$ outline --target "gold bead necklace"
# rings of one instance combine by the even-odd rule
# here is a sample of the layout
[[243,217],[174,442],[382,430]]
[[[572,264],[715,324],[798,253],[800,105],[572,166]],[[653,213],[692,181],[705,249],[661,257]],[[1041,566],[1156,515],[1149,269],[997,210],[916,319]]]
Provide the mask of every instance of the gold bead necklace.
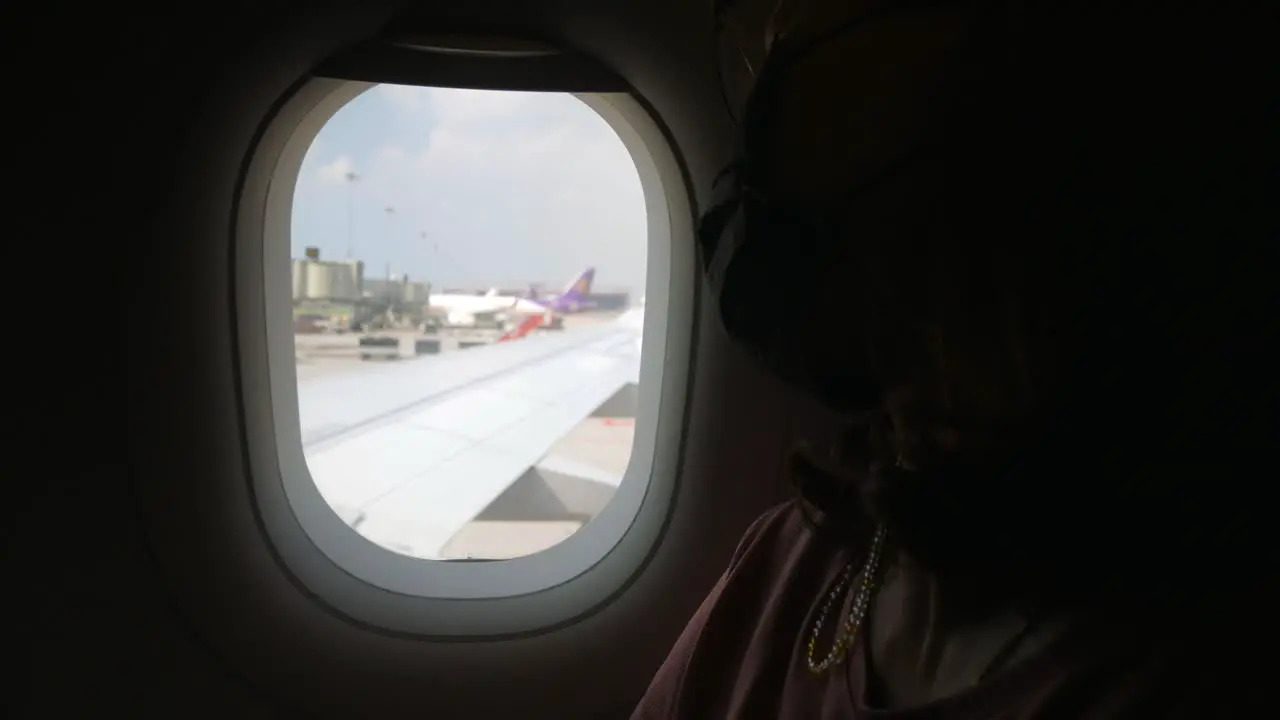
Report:
[[859,576],[859,584],[850,613],[832,641],[832,645],[825,657],[820,661],[815,660],[816,645],[824,623],[836,599],[843,596],[845,588],[853,574],[853,563],[846,564],[837,582],[830,592],[815,622],[807,647],[807,667],[813,674],[820,674],[843,661],[857,633],[864,621],[875,585],[875,578],[886,533],[885,527],[881,525],[876,529],[865,563]]

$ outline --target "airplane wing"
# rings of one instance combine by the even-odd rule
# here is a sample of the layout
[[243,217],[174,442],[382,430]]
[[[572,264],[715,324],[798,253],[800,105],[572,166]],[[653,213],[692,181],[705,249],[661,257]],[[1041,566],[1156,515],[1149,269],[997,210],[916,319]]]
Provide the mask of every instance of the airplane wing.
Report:
[[301,431],[309,469],[322,495],[357,531],[372,541],[412,556],[436,558],[447,541],[547,454],[550,447],[626,384],[638,382],[641,322],[625,317],[614,322],[383,365],[371,365],[358,372],[303,381],[299,385]]

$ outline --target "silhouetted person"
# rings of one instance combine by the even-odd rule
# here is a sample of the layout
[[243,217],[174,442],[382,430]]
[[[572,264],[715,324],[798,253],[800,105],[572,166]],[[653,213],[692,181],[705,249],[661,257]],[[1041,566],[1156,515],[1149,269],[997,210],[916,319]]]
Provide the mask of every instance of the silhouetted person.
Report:
[[1276,237],[1250,225],[1249,206],[1259,195],[1243,130],[1253,117],[1240,96],[1219,91],[1228,77],[1198,63],[1211,54],[1152,18],[1142,33],[1113,17],[996,2],[814,2],[781,5],[769,55],[742,120],[742,152],[700,230],[707,279],[728,335],[779,377],[846,414],[850,428],[838,446],[794,458],[797,499],[766,513],[748,531],[723,577],[694,616],[633,716],[636,720],[746,718],[1029,718],[1260,717],[1261,683],[1275,665],[1270,580],[1275,554],[1262,542],[1268,503],[1253,491],[1270,483],[1274,395],[1261,337],[1270,334],[1264,263],[1248,255]]

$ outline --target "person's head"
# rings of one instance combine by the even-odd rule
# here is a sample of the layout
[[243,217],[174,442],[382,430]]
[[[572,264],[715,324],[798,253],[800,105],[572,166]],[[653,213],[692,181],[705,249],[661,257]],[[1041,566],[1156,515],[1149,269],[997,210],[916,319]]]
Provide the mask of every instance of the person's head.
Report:
[[1162,407],[1161,393],[1190,394],[1160,382],[1180,375],[1186,346],[1158,307],[1175,308],[1158,279],[1131,261],[1164,222],[1145,213],[1161,210],[1149,187],[1131,187],[1122,205],[1112,193],[1118,175],[1158,182],[1154,169],[1125,156],[1115,120],[1084,111],[1077,103],[1102,102],[1107,93],[1062,82],[1034,36],[998,3],[915,5],[898,12],[892,2],[832,34],[811,27],[777,40],[744,123],[742,213],[726,233],[718,220],[703,224],[703,248],[722,317],[731,336],[781,377],[851,416],[851,430],[841,471],[858,491],[828,497],[827,516],[838,518],[840,501],[887,524],[900,546],[956,588],[1058,596],[1093,581],[1135,576],[1134,559],[1161,546],[1135,528],[1142,523],[1160,534],[1184,522],[1185,496],[1151,488],[1158,474],[1178,465],[1153,456],[1153,437],[1181,438],[1189,405],[1175,418]]

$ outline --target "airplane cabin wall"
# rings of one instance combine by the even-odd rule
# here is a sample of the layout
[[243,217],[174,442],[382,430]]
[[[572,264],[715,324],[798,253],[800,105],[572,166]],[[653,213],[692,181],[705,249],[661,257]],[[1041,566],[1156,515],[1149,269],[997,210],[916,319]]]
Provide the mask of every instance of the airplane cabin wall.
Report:
[[[656,556],[626,594],[598,614],[551,635],[493,645],[435,645],[356,627],[324,611],[281,573],[243,507],[249,501],[235,397],[228,252],[235,182],[259,124],[289,85],[325,56],[379,28],[397,2],[347,2],[322,11],[304,2],[189,3],[143,20],[100,15],[58,16],[28,37],[51,48],[26,64],[45,73],[20,79],[31,129],[17,153],[17,167],[28,174],[25,227],[43,236],[46,258],[66,263],[116,311],[80,320],[85,343],[112,351],[110,360],[42,364],[60,409],[33,432],[46,472],[23,475],[10,537],[20,636],[29,678],[24,691],[32,715],[81,714],[87,702],[104,713],[201,717],[428,715],[443,717],[624,717],[752,518],[786,494],[779,477],[783,455],[797,436],[829,432],[829,418],[762,376],[726,343],[704,298],[699,314],[681,485],[667,534]],[[511,25],[529,24],[607,60],[634,85],[666,125],[700,196],[727,157],[730,130],[715,83],[710,16],[704,2],[493,1],[440,4],[455,23],[505,17]],[[128,183],[112,181],[112,167],[128,167]],[[73,54],[83,72],[65,72]],[[46,193],[53,182],[74,192]]]

